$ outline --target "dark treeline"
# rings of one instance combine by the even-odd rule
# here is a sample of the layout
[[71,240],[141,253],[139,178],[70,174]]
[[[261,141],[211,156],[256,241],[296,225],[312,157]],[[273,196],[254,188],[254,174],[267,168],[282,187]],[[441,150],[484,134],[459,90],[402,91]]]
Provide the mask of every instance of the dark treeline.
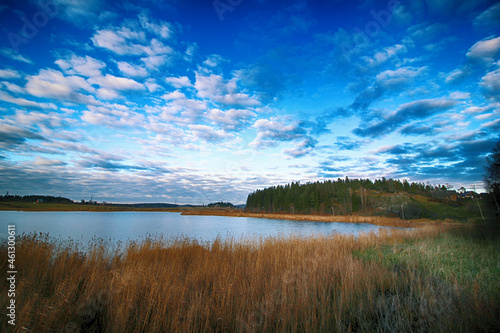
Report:
[[293,182],[284,186],[275,186],[255,191],[247,197],[246,210],[250,212],[264,212],[269,213],[276,212],[300,214],[329,214],[342,215],[356,213],[365,213],[378,207],[377,195],[388,193],[405,193],[432,197],[437,200],[447,198],[451,194],[444,185],[434,186],[426,184],[382,178],[373,182],[369,179],[356,179],[352,180],[347,177],[343,179],[339,178],[335,181],[330,180],[303,184]]
[[209,207],[217,207],[232,208],[236,208],[232,203],[228,202],[224,202],[220,201],[220,202],[211,203],[206,206]]
[[65,198],[60,196],[58,197],[43,195],[26,195],[22,196],[18,195],[11,195],[7,194],[0,197],[0,202],[24,202],[31,203],[35,202],[42,203],[75,203],[71,199]]

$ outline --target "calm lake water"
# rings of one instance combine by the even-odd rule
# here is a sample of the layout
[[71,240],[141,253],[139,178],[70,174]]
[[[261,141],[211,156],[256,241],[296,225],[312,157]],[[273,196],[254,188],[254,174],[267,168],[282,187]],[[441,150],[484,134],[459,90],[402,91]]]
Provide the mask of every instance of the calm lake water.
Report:
[[379,231],[380,226],[364,223],[340,223],[282,220],[239,217],[204,216],[189,216],[178,213],[156,212],[32,212],[0,211],[0,240],[7,240],[7,225],[12,224],[16,225],[16,234],[29,233],[48,233],[51,237],[63,240],[71,239],[84,245],[93,238],[111,239],[113,242],[144,239],[148,235],[161,235],[167,238],[185,237],[203,242],[211,242],[218,237],[222,239],[229,237],[236,239],[296,235],[300,236],[325,235],[336,233],[357,235],[361,232]]

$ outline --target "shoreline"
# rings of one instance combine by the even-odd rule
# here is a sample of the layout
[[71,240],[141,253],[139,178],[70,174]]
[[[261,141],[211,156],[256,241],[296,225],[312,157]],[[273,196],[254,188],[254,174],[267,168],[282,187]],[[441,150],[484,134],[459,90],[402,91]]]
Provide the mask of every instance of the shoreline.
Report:
[[374,216],[342,215],[331,216],[319,215],[280,214],[276,213],[250,213],[241,211],[211,210],[188,210],[181,212],[181,215],[196,215],[219,216],[242,217],[276,219],[280,219],[301,221],[322,222],[333,222],[356,223],[368,223],[381,226],[413,228],[423,227],[429,225],[445,225],[449,224],[454,225],[460,225],[465,224],[452,220],[432,220],[428,219],[408,220],[403,220],[399,218]]
[[419,220],[404,220],[394,217],[372,216],[346,215],[307,215],[283,213],[251,213],[240,210],[214,209],[203,207],[174,207],[170,208],[150,207],[123,207],[111,206],[89,205],[41,204],[30,204],[0,203],[0,211],[42,212],[53,212],[57,211],[66,212],[162,212],[182,213],[180,215],[219,216],[260,218],[293,220],[298,221],[333,222],[356,223],[368,223],[381,226],[415,228],[431,225],[464,225],[465,223],[449,219],[443,220],[417,219]]

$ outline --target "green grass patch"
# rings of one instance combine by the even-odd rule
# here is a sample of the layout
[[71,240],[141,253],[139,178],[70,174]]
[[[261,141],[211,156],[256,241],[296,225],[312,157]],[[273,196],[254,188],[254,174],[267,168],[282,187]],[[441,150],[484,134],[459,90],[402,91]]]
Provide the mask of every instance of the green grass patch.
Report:
[[[482,222],[480,212],[476,202],[471,199],[456,201],[448,200],[450,201],[432,201],[430,198],[421,196],[414,196],[411,201],[419,206],[422,212],[422,218],[447,219],[452,219],[464,222],[468,221],[473,222]],[[483,207],[484,203],[482,203]]]
[[481,293],[493,299],[500,298],[500,290],[498,282],[500,275],[500,240],[498,236],[479,233],[473,229],[463,230],[459,229],[441,233],[436,237],[409,240],[393,245],[382,245],[354,252],[355,257],[366,261],[377,262],[395,271],[402,266],[418,271],[429,277],[434,277],[458,284],[466,289]]

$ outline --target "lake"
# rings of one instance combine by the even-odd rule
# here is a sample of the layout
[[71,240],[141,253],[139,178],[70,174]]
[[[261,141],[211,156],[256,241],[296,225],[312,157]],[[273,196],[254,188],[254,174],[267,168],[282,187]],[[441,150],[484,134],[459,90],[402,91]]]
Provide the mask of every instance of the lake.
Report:
[[180,213],[162,212],[34,212],[0,211],[0,239],[4,242],[7,238],[8,225],[15,224],[17,235],[32,233],[48,233],[50,237],[62,240],[71,239],[82,244],[86,244],[93,238],[111,239],[113,242],[144,239],[148,235],[161,235],[167,238],[185,237],[203,242],[211,242],[217,238],[224,239],[230,236],[234,239],[297,235],[297,236],[328,235],[334,233],[357,235],[361,232],[376,232],[382,227],[366,223],[321,222],[236,217],[181,215]]

